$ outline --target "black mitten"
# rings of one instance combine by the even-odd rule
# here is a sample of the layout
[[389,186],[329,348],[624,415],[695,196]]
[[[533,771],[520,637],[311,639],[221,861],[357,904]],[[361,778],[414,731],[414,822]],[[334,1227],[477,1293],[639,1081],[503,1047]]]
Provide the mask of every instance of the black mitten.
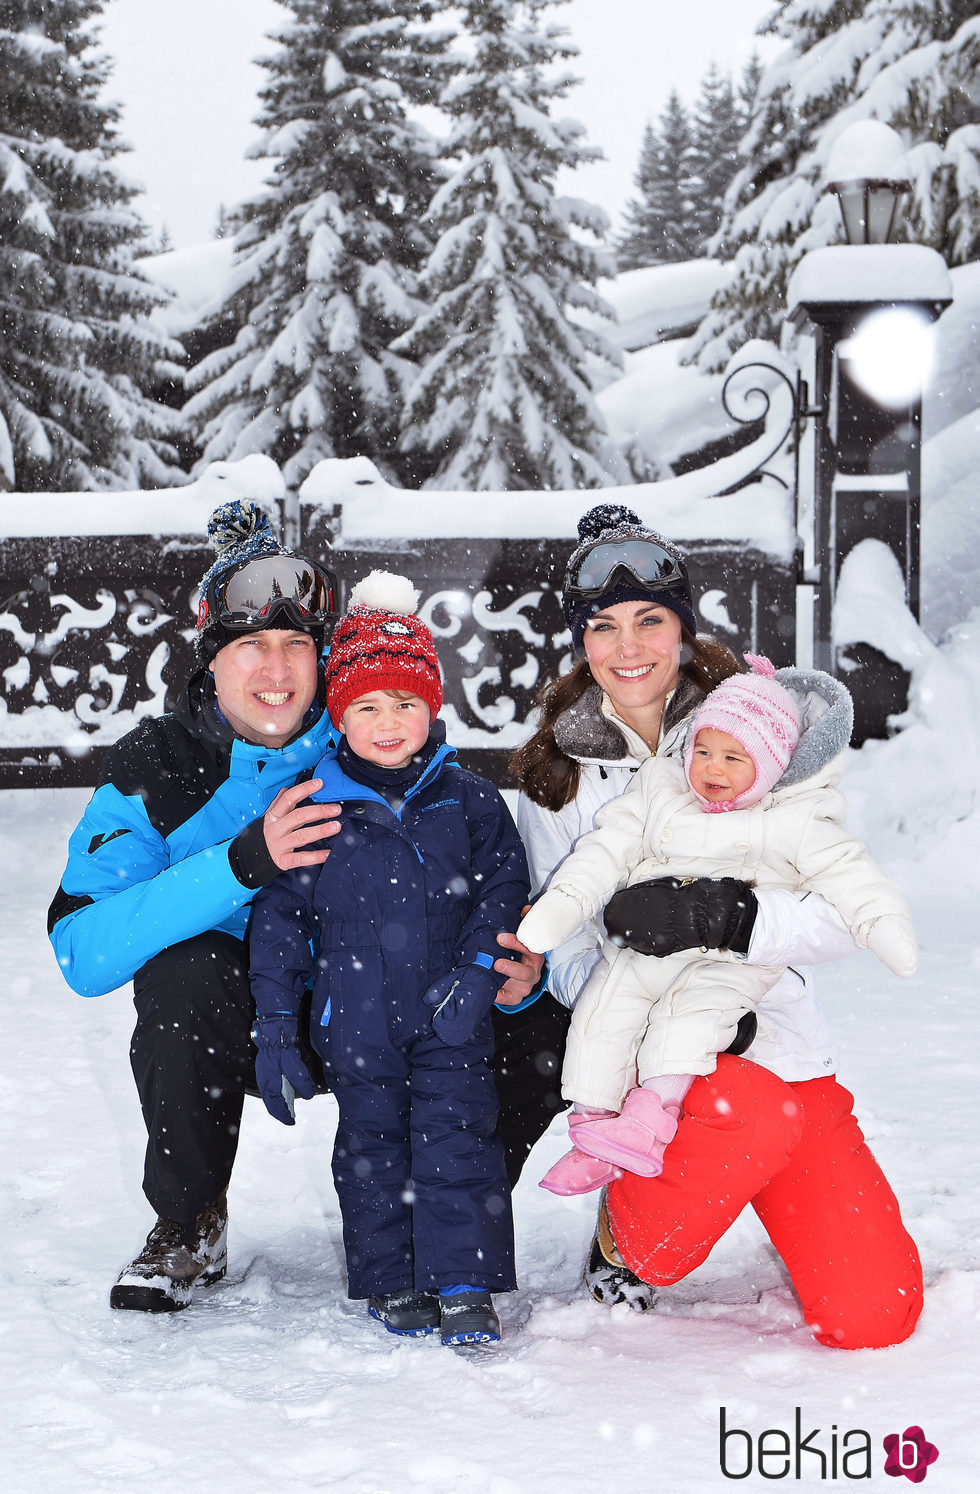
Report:
[[615,894],[603,911],[607,932],[613,941],[644,955],[664,956],[692,948],[718,948],[746,954],[758,909],[757,898],[747,883],[731,878],[709,879],[683,879],[667,877],[633,885]]

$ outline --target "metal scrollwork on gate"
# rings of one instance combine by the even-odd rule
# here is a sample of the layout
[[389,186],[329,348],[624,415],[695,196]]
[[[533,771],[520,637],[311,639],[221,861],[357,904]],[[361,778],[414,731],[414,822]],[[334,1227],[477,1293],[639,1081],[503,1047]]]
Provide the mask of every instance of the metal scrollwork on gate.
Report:
[[146,716],[160,714],[191,661],[192,615],[189,611],[196,571],[192,581],[173,567],[161,566],[150,585],[143,583],[148,557],[130,545],[122,578],[118,545],[94,561],[90,541],[74,565],[67,541],[55,547],[59,554],[0,600],[0,675],[3,681],[2,728],[3,763],[6,768],[75,765],[72,781],[87,781],[79,762],[93,749],[108,746]]
[[436,638],[446,682],[446,704],[444,710],[449,738],[458,746],[513,749],[526,737],[526,721],[540,685],[559,667],[563,650],[552,641],[558,634],[567,637],[554,594],[538,586],[519,591],[512,582],[500,581],[493,591],[484,587],[471,594],[461,587],[424,593],[419,613]]
[[[83,541],[42,539],[9,541],[5,549],[6,573],[14,579],[0,593],[0,759],[1,781],[10,784],[92,784],[97,780],[102,751],[145,717],[167,710],[195,666],[193,647],[196,587],[210,557],[205,545],[170,538],[92,536]],[[508,757],[527,735],[540,687],[571,667],[570,639],[558,593],[571,541],[463,539],[442,536],[389,549],[335,548],[330,559],[347,587],[376,567],[406,573],[420,592],[420,615],[433,632],[445,681],[446,734],[467,765],[505,786]],[[782,657],[793,597],[791,570],[744,548],[695,542],[689,549],[692,576],[697,576],[702,625],[734,646]]]

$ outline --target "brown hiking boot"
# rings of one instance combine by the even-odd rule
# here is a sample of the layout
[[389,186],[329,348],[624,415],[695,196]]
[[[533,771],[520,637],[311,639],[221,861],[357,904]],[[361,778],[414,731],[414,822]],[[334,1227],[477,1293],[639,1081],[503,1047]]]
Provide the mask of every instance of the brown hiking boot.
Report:
[[179,1311],[189,1305],[194,1285],[210,1285],[224,1277],[227,1267],[227,1205],[224,1193],[215,1203],[202,1211],[191,1225],[158,1218],[138,1256],[122,1271],[110,1293],[111,1308],[155,1313]]

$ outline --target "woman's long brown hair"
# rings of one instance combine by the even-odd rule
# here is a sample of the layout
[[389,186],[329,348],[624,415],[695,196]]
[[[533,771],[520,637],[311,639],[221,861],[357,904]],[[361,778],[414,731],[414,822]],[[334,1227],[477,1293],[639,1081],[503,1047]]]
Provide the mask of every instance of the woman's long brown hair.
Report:
[[[554,739],[554,722],[582,697],[594,681],[586,659],[577,660],[571,671],[544,686],[538,697],[539,723],[534,735],[512,755],[508,766],[523,792],[534,802],[555,813],[573,800],[578,792],[580,771],[578,762],[561,752]],[[683,624],[680,674],[705,695],[724,679],[746,669],[727,648],[712,637],[693,636]]]

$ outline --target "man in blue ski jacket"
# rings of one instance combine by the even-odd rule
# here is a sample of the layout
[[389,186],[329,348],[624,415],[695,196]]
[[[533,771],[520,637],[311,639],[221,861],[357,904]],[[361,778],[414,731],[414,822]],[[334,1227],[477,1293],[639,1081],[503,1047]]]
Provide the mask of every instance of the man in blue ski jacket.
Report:
[[[208,529],[218,555],[201,586],[197,641],[200,662],[174,712],[143,722],[106,753],[101,782],[70,840],[67,868],[48,914],[49,936],[67,983],[80,994],[95,997],[133,981],[137,1017],[130,1055],[148,1133],[143,1189],[158,1217],[143,1249],[121,1274],[109,1294],[112,1307],[166,1313],[188,1306],[194,1286],[219,1280],[226,1270],[227,1189],[237,1148],[244,1094],[254,1089],[253,1003],[248,981],[247,930],[254,892],[286,870],[325,862],[324,840],[337,832],[339,805],[309,802],[321,785],[309,775],[332,742],[320,656],[335,609],[335,578],[319,565],[280,547],[262,510],[237,500],[214,511]],[[531,1035],[535,1007],[527,1008],[500,1044],[496,1066],[507,1092],[515,1171],[545,1123],[551,1080],[540,1073],[539,1052],[552,1035]],[[515,955],[496,964],[508,980],[498,999],[517,1003],[528,995],[541,969],[510,937],[498,941]]]
[[310,772],[331,742],[320,655],[335,607],[333,576],[321,567],[280,547],[263,511],[237,500],[216,510],[208,528],[218,556],[202,583],[197,643],[201,668],[191,677],[173,714],[144,721],[107,752],[101,782],[70,840],[67,868],[49,913],[49,935],[66,980],[80,995],[99,996],[133,980],[137,1018],[130,1055],[148,1134],[143,1189],[158,1218],[141,1253],[124,1270],[109,1294],[112,1307],[170,1312],[188,1304],[194,1284],[217,1280],[226,1272],[226,1190],[235,1158],[245,1090],[253,1085],[252,1007],[242,943],[255,890],[289,867],[323,864],[322,840],[337,830],[338,806],[304,804],[314,787]]

